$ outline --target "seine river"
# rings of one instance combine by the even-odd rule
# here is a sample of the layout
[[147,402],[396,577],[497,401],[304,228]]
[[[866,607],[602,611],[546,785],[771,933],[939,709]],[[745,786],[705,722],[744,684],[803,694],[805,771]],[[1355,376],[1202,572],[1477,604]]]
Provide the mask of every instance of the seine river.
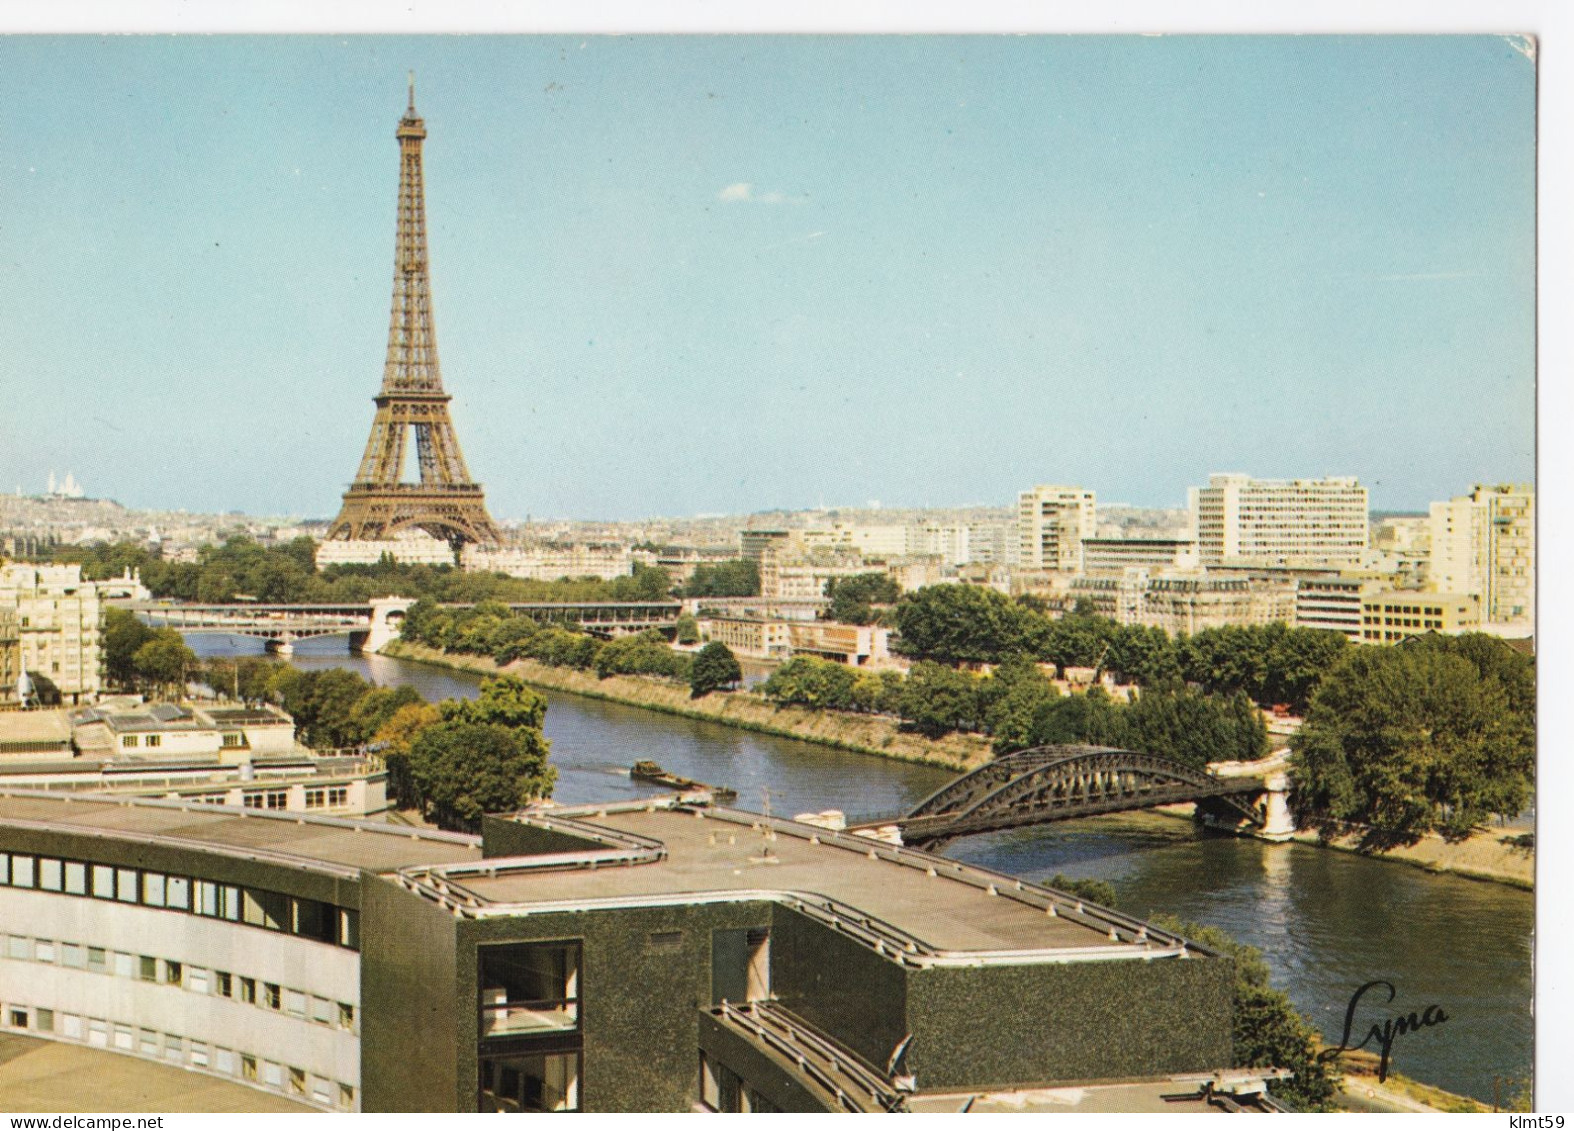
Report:
[[[1397,987],[1395,1006],[1407,1013],[1440,1004],[1449,1021],[1395,1041],[1393,1067],[1409,1076],[1491,1103],[1497,1077],[1506,1096],[1532,1073],[1532,894],[1504,886],[1424,873],[1418,869],[1338,852],[1200,833],[1189,823],[1151,813],[1081,820],[954,842],[946,851],[954,857],[1039,881],[1058,873],[1113,883],[1121,909],[1140,916],[1162,911],[1221,928],[1264,952],[1274,980],[1335,1044],[1340,1038],[1348,999],[1361,984],[1382,978]],[[950,778],[946,772],[548,691],[546,729],[559,775],[555,798],[565,803],[611,800],[658,792],[628,779],[627,767],[648,758],[683,776],[739,790],[737,806],[785,815],[836,808],[853,818],[903,812]],[[430,700],[475,695],[479,677],[383,657],[346,655],[341,638],[297,645],[297,667],[347,667],[382,685],[410,684]],[[192,642],[207,654],[255,651],[258,643],[195,637]]]

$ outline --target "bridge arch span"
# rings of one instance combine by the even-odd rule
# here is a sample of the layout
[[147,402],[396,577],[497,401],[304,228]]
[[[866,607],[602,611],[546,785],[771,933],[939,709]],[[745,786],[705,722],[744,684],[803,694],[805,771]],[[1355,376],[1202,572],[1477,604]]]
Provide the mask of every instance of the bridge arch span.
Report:
[[1264,782],[1250,777],[1224,777],[1165,758],[1118,748],[1081,745],[1053,745],[1026,750],[994,760],[945,785],[896,822],[905,844],[933,848],[958,837],[1034,825],[1058,820],[1211,799],[1254,826],[1262,826],[1265,817],[1255,800],[1264,792]]

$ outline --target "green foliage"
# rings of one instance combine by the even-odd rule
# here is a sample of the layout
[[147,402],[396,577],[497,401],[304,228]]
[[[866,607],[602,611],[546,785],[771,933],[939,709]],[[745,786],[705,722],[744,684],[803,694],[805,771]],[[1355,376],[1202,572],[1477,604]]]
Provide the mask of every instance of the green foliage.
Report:
[[760,591],[760,579],[757,564],[744,558],[707,565],[698,565],[690,579],[680,592],[687,597],[743,597],[758,596]]
[[998,662],[1007,656],[1032,653],[1031,630],[1045,619],[992,589],[962,584],[945,584],[926,587],[900,597],[894,614],[901,652],[914,658],[948,664]]
[[443,720],[482,724],[491,724],[540,730],[544,724],[547,702],[544,696],[532,689],[520,678],[511,674],[502,674],[482,679],[479,696],[474,699],[445,700],[440,707]]
[[1515,816],[1527,803],[1533,778],[1535,746],[1534,674],[1530,664],[1501,641],[1478,635],[1459,638],[1429,637],[1399,647],[1353,649],[1321,682],[1303,728],[1292,744],[1293,803],[1301,820],[1331,833],[1344,821],[1364,826],[1363,844],[1378,849],[1414,841],[1434,830],[1449,838],[1465,838],[1491,815]]
[[200,665],[201,680],[217,694],[253,704],[265,701],[269,696],[270,682],[276,670],[275,663],[260,657],[246,656],[235,658],[211,657]]
[[692,614],[684,613],[677,620],[675,630],[675,642],[681,645],[692,645],[700,642],[701,636],[697,620]]
[[1075,879],[1058,872],[1046,883],[1049,887],[1075,895],[1085,900],[1111,908],[1115,906],[1117,894],[1113,885],[1106,881],[1094,879]]
[[993,748],[997,755],[1033,746],[1034,725],[1040,711],[1062,697],[1059,689],[1044,676],[1033,661],[1025,657],[1014,657],[1002,663],[980,689],[985,722],[994,739]]
[[1160,756],[1199,768],[1212,761],[1253,760],[1266,756],[1269,748],[1265,722],[1245,696],[1210,696],[1184,688],[1144,692],[1128,704],[1117,703],[1097,686],[1085,693],[1066,696],[1039,707],[1025,741],[1004,749],[997,741],[997,750],[1054,744],[1087,744],[1112,746]]
[[464,572],[450,565],[400,564],[388,558],[371,565],[333,565],[314,571],[315,543],[304,536],[283,545],[265,546],[246,536],[233,536],[220,545],[202,547],[196,563],[166,562],[133,542],[57,548],[54,558],[81,562],[85,579],[119,576],[126,568],[136,570],[153,595],[189,601],[226,602],[243,597],[266,603],[352,603],[390,595],[426,597],[438,602],[466,603],[490,600],[509,602],[650,601],[669,599],[670,580],[663,570],[636,563],[632,575],[607,581],[595,578],[562,579],[549,582],[511,578],[499,573]]
[[131,665],[136,681],[144,687],[156,688],[166,693],[180,694],[188,673],[194,676],[199,673],[199,659],[176,630],[167,628],[152,629],[152,635],[136,648],[131,660]]
[[699,698],[715,690],[736,685],[743,677],[741,666],[729,648],[721,642],[712,642],[705,645],[694,659],[691,675],[691,697]]
[[872,572],[843,578],[831,578],[826,582],[824,593],[830,602],[826,615],[828,620],[848,624],[866,625],[874,623],[877,615],[872,606],[877,604],[888,605],[897,601],[901,594],[900,586],[889,574]]
[[689,681],[694,660],[690,655],[673,650],[659,630],[651,629],[637,634],[624,636],[602,644],[595,656],[594,669],[600,678],[623,674],[661,676],[685,682]]
[[900,702],[902,716],[914,729],[928,737],[937,738],[952,731],[977,729],[982,720],[982,703],[979,680],[966,672],[929,661],[921,661],[912,668],[904,685]]
[[425,811],[443,828],[476,831],[483,813],[512,811],[534,798],[549,796],[555,780],[555,769],[548,764],[549,743],[537,728],[470,722],[454,718],[420,729],[411,745],[409,757],[410,779]]
[[759,688],[766,698],[778,703],[803,706],[813,709],[850,710],[855,707],[853,691],[859,673],[843,664],[809,657],[795,657],[780,666]]
[[123,687],[132,687],[136,679],[134,657],[138,649],[154,638],[154,630],[140,620],[129,610],[111,606],[106,608],[104,613],[102,643],[106,674],[113,684]]
[[382,756],[388,772],[387,788],[390,797],[399,808],[419,808],[420,798],[415,786],[410,765],[410,750],[420,732],[442,720],[441,711],[435,706],[423,702],[400,707],[373,735],[372,745]]
[[1285,993],[1270,986],[1268,967],[1258,949],[1239,943],[1219,928],[1186,922],[1167,914],[1151,916],[1153,924],[1229,956],[1235,963],[1233,1049],[1236,1067],[1276,1067],[1294,1071],[1293,1079],[1269,1083],[1270,1092],[1304,1111],[1333,1111],[1333,1100],[1339,1090],[1340,1078],[1334,1065],[1318,1059],[1319,1043],[1314,1025],[1296,1010]]

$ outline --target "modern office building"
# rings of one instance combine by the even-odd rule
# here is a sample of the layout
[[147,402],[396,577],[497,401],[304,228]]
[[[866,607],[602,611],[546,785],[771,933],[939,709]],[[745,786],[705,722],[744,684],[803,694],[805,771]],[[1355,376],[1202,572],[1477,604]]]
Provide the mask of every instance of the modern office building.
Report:
[[1299,628],[1321,629],[1339,632],[1352,642],[1363,641],[1363,601],[1389,588],[1384,582],[1373,578],[1333,576],[1298,578],[1295,583],[1295,626]]
[[1481,628],[1481,606],[1478,598],[1471,594],[1407,591],[1383,591],[1363,596],[1361,603],[1361,642],[1369,644],[1396,644],[1410,637],[1432,632],[1448,634],[1477,631]]
[[1078,487],[1041,485],[1020,493],[1018,511],[1019,567],[1025,570],[1080,571],[1083,567],[1083,543],[1097,534],[1095,493]]
[[1473,594],[1481,600],[1481,618],[1489,626],[1533,626],[1535,618],[1535,490],[1529,485],[1477,485],[1469,495],[1430,505],[1430,553],[1429,587],[1441,593]]
[[1235,1071],[1231,1038],[1232,963],[1143,922],[1014,877],[854,835],[671,797],[597,807],[543,808],[485,820],[480,838],[387,825],[188,804],[0,793],[0,1021],[12,1030],[185,1066],[329,1109],[379,1111],[964,1110],[982,1096],[1005,1106],[1035,1097],[1066,1111],[1142,1096],[1157,1107],[1276,1106],[1263,1095],[1263,1071]]
[[1201,560],[1205,566],[1227,563],[1270,565],[1317,565],[1335,568],[1360,566],[1367,551],[1369,534],[1368,491],[1352,477],[1289,480],[1257,480],[1243,474],[1213,474],[1207,486],[1189,488],[1189,503]]
[[1196,540],[1192,538],[1150,538],[1096,537],[1083,540],[1083,571],[1090,574],[1103,573],[1118,573],[1126,568],[1177,569],[1193,569],[1200,564]]

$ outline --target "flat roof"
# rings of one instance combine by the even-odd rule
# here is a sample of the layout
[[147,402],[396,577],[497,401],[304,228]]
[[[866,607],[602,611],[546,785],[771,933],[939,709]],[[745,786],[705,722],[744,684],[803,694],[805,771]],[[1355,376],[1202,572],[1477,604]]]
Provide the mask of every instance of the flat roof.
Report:
[[868,838],[739,811],[667,800],[591,808],[529,810],[514,819],[580,835],[602,829],[612,837],[599,847],[533,857],[492,858],[480,865],[407,870],[400,878],[416,890],[475,917],[629,902],[679,902],[717,897],[774,899],[796,905],[867,935],[866,941],[922,964],[962,954],[1054,955],[1050,960],[1163,957],[1180,952],[1183,941],[1120,913],[1005,875]]
[[25,711],[0,711],[0,741],[59,743],[69,745],[71,737],[71,728],[64,712],[57,710],[29,710]]
[[77,1044],[0,1032],[0,1092],[10,1113],[182,1112],[199,1113],[257,1112],[303,1114],[319,1110],[299,1102],[209,1074],[190,1071],[139,1057]]
[[271,861],[318,871],[390,871],[418,864],[442,864],[480,860],[480,838],[371,821],[262,812],[229,806],[119,797],[51,795],[35,791],[0,791],[0,826],[24,823],[47,826],[51,830],[120,839]]

